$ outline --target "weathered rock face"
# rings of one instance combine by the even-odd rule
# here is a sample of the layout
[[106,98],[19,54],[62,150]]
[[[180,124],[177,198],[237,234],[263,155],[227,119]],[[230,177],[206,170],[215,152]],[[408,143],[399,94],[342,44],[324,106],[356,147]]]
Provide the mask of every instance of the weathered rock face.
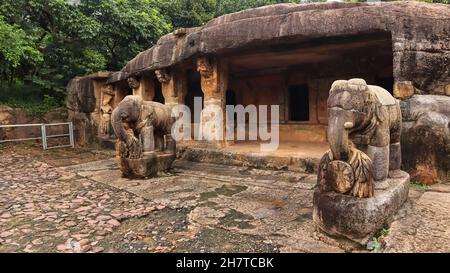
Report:
[[[40,116],[32,116],[24,109],[16,108],[0,105],[0,125],[26,124],[45,123],[52,123],[67,122],[67,109],[61,108],[54,109]],[[0,140],[11,139],[41,137],[41,127],[23,127],[21,128],[4,128],[0,129]],[[67,134],[67,126],[46,127],[48,135],[57,134]]]
[[[103,111],[101,111],[103,94],[102,93],[105,88],[106,79],[110,76],[110,72],[105,72],[101,71],[82,77],[76,77],[69,82],[67,86],[67,92],[68,92],[66,104],[69,111],[69,120],[73,122],[74,126],[75,142],[78,146],[85,146],[96,141],[99,125],[101,125]],[[112,95],[115,91],[109,90],[109,94]]]
[[[11,108],[6,106],[0,106],[0,125],[5,125],[16,124],[16,118],[14,115],[14,109]],[[0,140],[13,138],[13,136],[12,129],[6,128],[0,130]]]
[[450,172],[450,96],[425,95],[416,95],[401,103],[403,119],[402,140],[403,168],[411,173],[411,180],[418,180],[427,184],[431,184],[441,180],[449,180]]
[[322,37],[333,37],[359,35],[366,33],[381,32],[391,33],[394,59],[394,78],[400,81],[409,79],[420,92],[432,94],[445,94],[445,90],[450,82],[450,6],[443,4],[432,4],[406,1],[370,4],[366,3],[280,4],[251,9],[218,17],[200,28],[181,29],[162,37],[155,46],[139,54],[126,65],[120,72],[113,74],[111,81],[123,80],[135,73],[145,70],[153,70],[172,66],[186,61],[198,55],[227,53],[262,45],[277,45],[291,43],[299,43]]
[[96,100],[95,98],[93,80],[90,78],[86,78],[76,77],[69,82],[67,88],[68,91],[67,104],[68,109],[77,112],[84,112],[86,113],[93,112],[95,108]]
[[83,146],[94,141],[96,137],[97,130],[94,122],[89,114],[95,110],[96,100],[94,90],[93,82],[91,78],[86,78],[76,77],[69,82],[67,88],[68,93],[66,105],[69,111],[69,119],[74,123],[74,133],[75,141],[78,145]]

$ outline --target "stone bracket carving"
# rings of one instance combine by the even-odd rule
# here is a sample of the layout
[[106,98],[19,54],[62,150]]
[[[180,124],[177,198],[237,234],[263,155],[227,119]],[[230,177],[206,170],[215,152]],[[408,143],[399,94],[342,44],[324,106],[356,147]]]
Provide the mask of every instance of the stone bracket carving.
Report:
[[134,89],[132,90],[139,88],[140,84],[140,82],[138,78],[134,77],[129,77],[127,80],[127,82],[130,88]]
[[112,133],[111,124],[111,116],[113,109],[112,104],[114,101],[115,92],[112,86],[113,85],[107,84],[101,90],[101,101],[100,112],[101,114],[99,128],[99,135],[102,136],[110,137]]
[[165,104],[172,106],[177,104],[184,103],[184,98],[187,92],[187,79],[184,71],[180,69],[172,69],[170,72],[166,69],[155,70],[155,74],[162,85],[162,92],[165,99]]
[[158,70],[155,70],[155,74],[157,78],[160,83],[166,83],[170,81],[172,76],[171,75],[166,69],[162,69]]

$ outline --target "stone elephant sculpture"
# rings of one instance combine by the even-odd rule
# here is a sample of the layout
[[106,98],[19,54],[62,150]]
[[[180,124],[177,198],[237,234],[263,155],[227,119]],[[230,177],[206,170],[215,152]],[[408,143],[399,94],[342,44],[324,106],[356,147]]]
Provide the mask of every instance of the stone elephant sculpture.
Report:
[[[130,95],[124,98],[114,110],[111,117],[111,121],[113,129],[118,139],[118,145],[117,150],[118,156],[135,159],[141,157],[143,152],[150,152],[154,150],[165,151],[168,147],[171,151],[175,151],[175,142],[170,140],[171,128],[174,120],[171,116],[171,108],[161,103],[150,101],[143,101],[140,96]],[[166,144],[170,142],[170,145]]]
[[375,188],[379,187],[381,188],[386,187],[384,180],[388,177],[389,170],[396,170],[400,169],[401,163],[401,149],[400,144],[401,126],[402,120],[400,107],[398,102],[389,92],[382,88],[374,85],[369,85],[362,79],[351,79],[349,80],[338,80],[333,83],[330,90],[328,101],[328,140],[331,152],[329,156],[334,160],[340,160],[345,161],[349,160],[349,154],[352,156],[354,147],[369,157],[372,162],[372,168],[371,172],[373,177]]

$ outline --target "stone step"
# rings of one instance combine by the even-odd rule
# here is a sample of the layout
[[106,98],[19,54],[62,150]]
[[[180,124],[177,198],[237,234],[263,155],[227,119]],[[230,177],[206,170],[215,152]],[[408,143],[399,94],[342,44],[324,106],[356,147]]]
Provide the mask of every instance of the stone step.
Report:
[[316,156],[298,156],[282,155],[246,152],[242,151],[231,151],[224,148],[209,148],[193,146],[187,146],[177,145],[177,159],[186,160],[196,162],[220,164],[226,165],[252,167],[260,169],[279,170],[286,170],[307,173],[316,173],[320,158]]

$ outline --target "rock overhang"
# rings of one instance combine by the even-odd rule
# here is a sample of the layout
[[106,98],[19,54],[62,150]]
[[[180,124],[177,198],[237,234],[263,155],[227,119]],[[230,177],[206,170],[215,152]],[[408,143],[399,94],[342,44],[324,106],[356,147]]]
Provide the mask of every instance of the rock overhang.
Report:
[[[273,45],[289,43],[300,43],[318,38],[360,35],[370,33],[385,32],[391,34],[394,57],[394,78],[404,80],[416,74],[424,74],[423,70],[414,71],[413,65],[403,65],[407,62],[421,62],[424,70],[428,70],[427,63],[442,63],[438,68],[442,73],[437,86],[442,89],[448,79],[448,70],[450,55],[450,6],[443,4],[433,4],[410,1],[400,2],[366,3],[347,3],[279,4],[250,9],[221,16],[200,27],[179,29],[160,38],[155,46],[140,53],[126,64],[122,70],[113,74],[109,79],[111,83],[124,80],[130,76],[143,72],[166,68],[189,62],[195,57],[205,55],[221,55],[260,45]],[[418,86],[425,89],[436,88],[428,86],[430,80],[418,78]],[[433,60],[424,62],[423,57]],[[437,53],[441,56],[429,56]],[[422,54],[416,55],[417,50]]]

